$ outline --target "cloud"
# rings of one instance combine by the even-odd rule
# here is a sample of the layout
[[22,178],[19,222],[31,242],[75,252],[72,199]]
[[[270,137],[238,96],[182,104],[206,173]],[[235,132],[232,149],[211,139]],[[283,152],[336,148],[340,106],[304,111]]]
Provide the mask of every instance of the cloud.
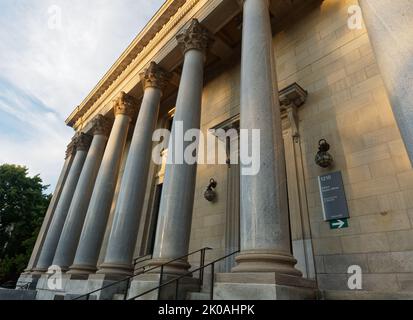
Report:
[[73,134],[72,129],[66,127],[64,121],[73,109],[82,101],[162,4],[162,0],[149,1],[145,0],[35,0],[2,0],[0,18],[0,163],[12,163],[26,165],[32,174],[40,174],[45,183],[52,185],[49,191],[52,191],[63,163],[66,146]]

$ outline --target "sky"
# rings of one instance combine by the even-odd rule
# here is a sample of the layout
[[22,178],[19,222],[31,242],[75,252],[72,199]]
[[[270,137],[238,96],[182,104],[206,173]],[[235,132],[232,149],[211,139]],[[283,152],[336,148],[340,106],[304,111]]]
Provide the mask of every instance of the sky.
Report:
[[50,185],[48,192],[53,192],[63,164],[66,147],[74,133],[73,129],[66,126],[64,121],[76,106],[80,104],[159,8],[165,0],[0,0],[0,164],[9,163],[28,167],[30,176],[39,174],[45,184]]

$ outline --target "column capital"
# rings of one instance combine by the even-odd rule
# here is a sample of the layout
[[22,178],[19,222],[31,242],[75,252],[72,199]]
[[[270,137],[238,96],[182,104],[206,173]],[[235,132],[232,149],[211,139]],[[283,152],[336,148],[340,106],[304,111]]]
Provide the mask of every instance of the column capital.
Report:
[[99,114],[92,120],[93,130],[92,128],[93,135],[102,135],[108,137],[110,134],[112,127],[110,120],[101,114]]
[[161,90],[163,90],[164,89],[171,78],[171,74],[170,73],[166,71],[156,63],[152,61],[149,66],[144,73],[140,74],[143,82],[144,89],[151,87],[157,88]]
[[82,132],[78,133],[74,140],[74,144],[76,149],[76,151],[87,151],[91,143],[92,139],[93,138],[89,135]]
[[113,100],[114,110],[115,116],[120,115],[126,115],[130,117],[132,119],[134,116],[136,112],[136,103],[134,98],[130,95],[129,95],[122,91],[118,96],[117,98]]
[[73,137],[71,141],[67,146],[67,148],[65,154],[65,159],[67,159],[74,155],[76,150],[74,142],[75,137]]
[[206,51],[213,41],[213,36],[205,27],[201,25],[197,19],[193,19],[189,27],[181,33],[176,36],[176,38],[184,53],[190,50],[194,49],[202,51],[205,53]]

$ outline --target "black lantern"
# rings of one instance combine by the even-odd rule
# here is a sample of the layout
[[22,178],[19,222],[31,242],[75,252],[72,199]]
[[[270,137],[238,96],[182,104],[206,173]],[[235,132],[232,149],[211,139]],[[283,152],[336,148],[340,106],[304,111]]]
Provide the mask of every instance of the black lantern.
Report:
[[327,168],[330,167],[333,162],[333,158],[331,155],[328,151],[330,150],[330,146],[325,139],[321,139],[319,142],[319,150],[317,154],[316,155],[315,160],[316,164],[323,168]]
[[216,188],[217,184],[217,183],[214,179],[210,179],[210,183],[207,188],[207,189],[204,194],[205,199],[210,202],[213,202],[216,198],[216,193],[214,189]]

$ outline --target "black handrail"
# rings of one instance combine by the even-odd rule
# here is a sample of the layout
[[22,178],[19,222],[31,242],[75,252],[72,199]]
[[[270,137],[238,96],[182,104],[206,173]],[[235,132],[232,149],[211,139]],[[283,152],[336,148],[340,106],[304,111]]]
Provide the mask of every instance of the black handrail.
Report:
[[237,251],[215,260],[205,265],[200,266],[200,267],[189,272],[176,278],[170,280],[162,284],[161,284],[157,287],[146,291],[136,296],[129,299],[127,300],[135,300],[140,297],[152,292],[158,289],[158,299],[159,301],[160,293],[160,289],[163,287],[173,283],[176,282],[175,299],[177,300],[178,296],[179,280],[189,276],[198,271],[202,271],[209,266],[211,266],[211,285],[210,300],[213,300],[214,286],[214,277],[215,265],[216,263],[226,259],[240,252],[240,250],[237,250]]
[[86,297],[86,300],[89,300],[91,295],[95,293],[116,285],[123,282],[127,281],[127,285],[126,290],[124,297],[124,300],[126,300],[131,280],[132,279],[142,274],[147,273],[160,267],[162,272],[163,271],[163,267],[173,262],[184,259],[199,252],[201,252],[201,256],[203,256],[202,251],[203,253],[207,250],[212,250],[212,248],[206,247],[201,249],[200,249],[187,254],[178,258],[176,258],[160,265],[148,269],[144,269],[148,266],[146,265],[138,269],[143,269],[143,272],[137,273],[127,277],[121,280],[114,282],[103,287],[95,290],[83,295],[81,295],[72,299],[73,300],[78,300],[82,298]]

